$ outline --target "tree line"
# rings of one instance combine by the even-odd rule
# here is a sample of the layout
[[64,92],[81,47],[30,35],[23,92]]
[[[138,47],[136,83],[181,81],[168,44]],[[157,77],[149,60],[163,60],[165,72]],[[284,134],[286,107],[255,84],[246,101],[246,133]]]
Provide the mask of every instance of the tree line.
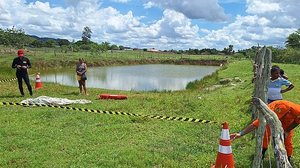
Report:
[[[46,47],[51,48],[55,48],[59,47],[62,51],[66,52],[70,51],[75,52],[83,51],[100,52],[105,52],[109,50],[122,50],[130,48],[120,45],[111,44],[108,42],[104,42],[98,43],[91,41],[92,34],[92,30],[87,26],[83,28],[81,40],[71,42],[66,39],[40,38],[36,36],[31,36],[26,34],[23,29],[19,29],[15,27],[4,29],[0,29],[0,45],[13,48],[23,48],[28,47],[37,48]],[[282,63],[300,63],[300,29],[287,36],[285,43],[285,48],[275,47],[269,47],[272,51],[272,61]],[[231,56],[239,58],[254,58],[258,49],[261,47],[259,46],[253,46],[247,49],[234,51],[234,45],[230,45],[222,50],[218,50],[214,48],[194,49],[190,48],[187,50],[173,50],[175,49],[161,51],[164,52],[169,52],[178,54],[197,55],[222,55]],[[140,50],[147,51],[147,49],[137,49],[135,50]]]
[[[272,52],[272,62],[283,63],[287,63],[300,64],[300,29],[297,30],[289,35],[286,39],[285,44],[285,48],[281,47],[274,47],[270,46],[267,48],[270,48]],[[248,57],[254,59],[255,56],[257,51],[260,47],[258,46],[252,46],[251,48],[238,51],[236,57]]]
[[103,42],[99,44],[91,41],[90,39],[91,37],[91,30],[87,27],[84,28],[82,35],[82,40],[74,41],[70,42],[69,40],[65,39],[42,38],[35,36],[26,35],[23,29],[19,29],[15,27],[11,27],[13,28],[1,29],[0,27],[0,45],[1,45],[12,48],[26,48],[24,47],[40,48],[45,47],[49,48],[53,48],[60,47],[63,51],[67,52],[68,51],[77,52],[83,50],[87,50],[97,52],[104,52],[108,50],[117,50],[121,49],[122,50],[126,48],[122,46],[112,45],[111,46],[109,42]]

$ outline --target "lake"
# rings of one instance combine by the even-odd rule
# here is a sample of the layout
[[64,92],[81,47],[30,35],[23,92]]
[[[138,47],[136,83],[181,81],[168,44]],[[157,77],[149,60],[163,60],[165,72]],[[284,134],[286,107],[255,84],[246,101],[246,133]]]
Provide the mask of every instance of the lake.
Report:
[[[158,90],[156,91],[171,90],[171,91],[178,90],[184,90],[189,82],[201,79],[206,76],[211,74],[216,71],[220,67],[216,66],[209,66],[187,65],[154,64],[149,64],[147,65],[138,65],[120,66],[98,67],[88,67],[87,76],[87,88],[99,88],[115,90],[120,90],[149,91]],[[42,72],[41,77],[42,82],[52,82],[70,86],[79,86],[76,78],[75,67],[73,69],[63,69],[58,71],[50,72]]]

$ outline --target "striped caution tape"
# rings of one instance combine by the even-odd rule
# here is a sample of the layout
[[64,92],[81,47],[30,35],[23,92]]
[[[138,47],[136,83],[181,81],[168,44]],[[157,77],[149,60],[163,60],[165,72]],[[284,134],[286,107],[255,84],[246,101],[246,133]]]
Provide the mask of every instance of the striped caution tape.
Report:
[[157,119],[173,121],[181,121],[197,123],[202,123],[209,124],[216,123],[218,122],[213,121],[198,119],[182,117],[163,116],[155,115],[144,115],[131,113],[123,112],[109,111],[97,110],[81,108],[72,107],[55,105],[39,104],[31,104],[23,103],[5,102],[0,102],[0,105],[4,105],[21,106],[29,106],[48,107],[57,108],[71,110],[96,113],[102,114],[121,115],[132,116],[149,118],[153,119]]
[[[0,84],[1,83],[9,82],[17,80],[17,78],[14,78],[10,79],[6,79],[0,80]],[[33,76],[35,74],[32,74],[28,76]]]
[[0,83],[9,82],[17,80],[17,78],[12,78],[14,79],[6,79],[0,80]]

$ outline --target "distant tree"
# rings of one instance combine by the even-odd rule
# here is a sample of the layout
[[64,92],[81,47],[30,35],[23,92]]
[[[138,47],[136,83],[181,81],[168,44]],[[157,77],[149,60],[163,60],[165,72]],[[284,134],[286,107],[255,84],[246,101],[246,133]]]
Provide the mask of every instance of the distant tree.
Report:
[[297,31],[291,34],[287,37],[287,41],[284,43],[286,43],[286,47],[297,48],[299,49],[300,47],[300,29],[297,30]]
[[119,47],[117,45],[113,44],[114,45],[111,45],[110,49],[113,50],[119,50]]
[[71,43],[70,41],[70,45],[69,43],[68,47],[72,52],[74,52],[75,40],[73,39]]
[[226,55],[228,55],[229,51],[228,53],[228,48],[225,47],[222,52]]
[[183,54],[185,52],[182,50],[178,50],[177,54],[178,53],[179,54]]
[[39,48],[44,46],[44,43],[42,41],[35,39],[30,45],[33,47]]
[[51,48],[55,47],[57,45],[55,40],[50,39],[52,40],[48,40],[45,42],[45,46]]
[[260,47],[256,46],[252,46],[251,48],[240,50],[239,49],[238,53],[244,54],[242,55],[248,58],[254,59],[256,55],[256,54]]
[[177,53],[177,51],[173,49],[172,49],[168,51],[172,53]]
[[92,43],[94,44],[90,44],[91,48],[90,50],[92,54],[98,54],[100,51],[100,46],[96,43]]
[[212,49],[208,49],[210,54],[215,55],[219,53],[220,52],[216,49],[214,48]]
[[13,26],[11,29],[6,29],[7,34],[8,36],[7,35],[9,42],[8,40],[9,44],[8,45],[20,47],[20,48],[24,46],[22,40],[24,39],[25,35],[25,33],[23,29],[17,29],[17,28]]
[[76,41],[74,44],[78,46],[85,44],[82,40],[78,40],[80,41]]
[[83,44],[79,46],[80,50],[91,50],[92,49],[92,45],[84,44]]
[[[190,48],[189,49],[187,52],[189,55],[195,55],[195,50]],[[176,53],[178,52],[176,51],[175,51]]]
[[234,53],[233,46],[234,45],[229,45],[228,50],[229,54],[233,54]]
[[6,45],[6,47],[9,43],[8,35],[7,34],[4,30],[0,28],[0,45]]
[[29,45],[34,39],[26,35],[23,29],[17,29],[17,28],[13,26],[11,29],[2,30],[1,32],[2,36],[0,38],[3,38],[4,38],[3,41],[1,40],[3,44],[7,46],[15,47],[19,48],[23,48],[25,46]]
[[106,52],[110,47],[110,43],[108,42],[103,42],[99,45],[100,47],[101,52]]
[[66,39],[60,39],[58,42],[58,44],[60,47],[64,45],[66,46],[70,45],[70,42]]
[[233,45],[229,45],[228,48],[224,48],[222,52],[226,55],[232,55],[234,53],[233,49]]
[[119,48],[120,50],[124,50],[124,46],[120,45]]
[[87,26],[85,26],[82,33],[82,41],[86,44],[90,42],[92,32],[91,29]]

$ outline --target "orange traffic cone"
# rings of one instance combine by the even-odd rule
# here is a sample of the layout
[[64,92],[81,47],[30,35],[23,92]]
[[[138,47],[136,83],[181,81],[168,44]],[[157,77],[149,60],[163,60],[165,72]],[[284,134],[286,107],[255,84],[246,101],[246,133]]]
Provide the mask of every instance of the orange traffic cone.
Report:
[[234,168],[234,160],[232,152],[230,137],[229,133],[228,122],[227,124],[226,122],[222,124],[223,126],[219,143],[219,148],[215,165],[212,166],[212,168]]
[[42,87],[42,83],[40,77],[40,73],[37,73],[36,78],[35,89],[41,89]]

